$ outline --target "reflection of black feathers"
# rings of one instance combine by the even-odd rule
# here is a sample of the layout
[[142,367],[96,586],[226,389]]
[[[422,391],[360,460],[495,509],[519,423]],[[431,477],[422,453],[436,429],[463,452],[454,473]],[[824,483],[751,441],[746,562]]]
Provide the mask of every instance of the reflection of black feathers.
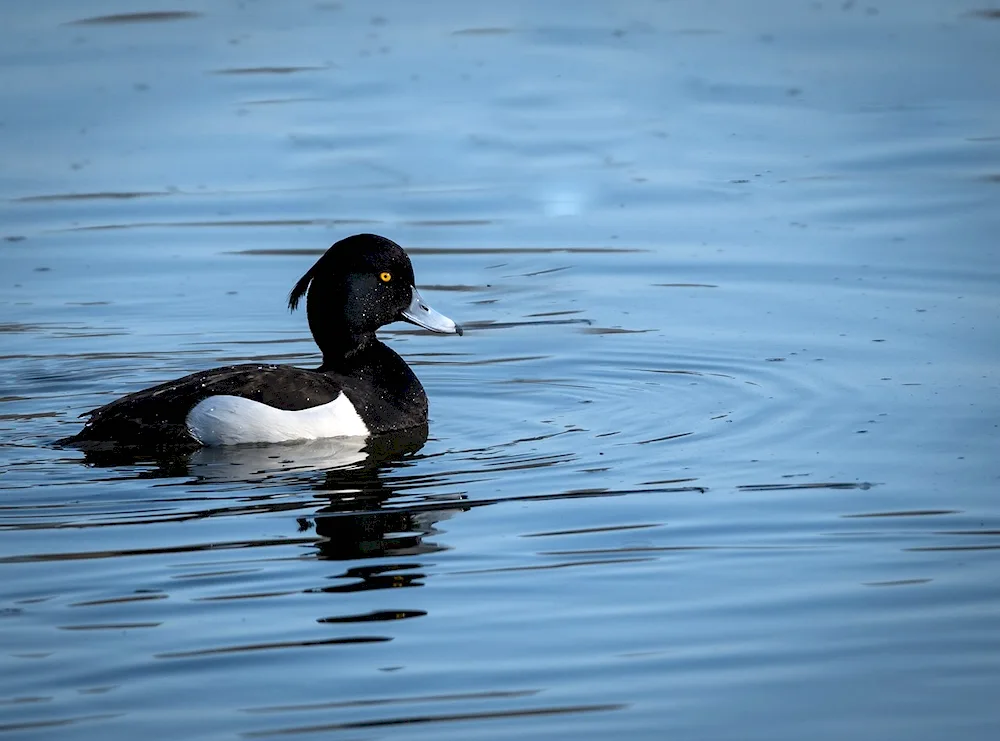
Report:
[[314,276],[315,266],[312,267],[295,285],[289,295],[288,304],[289,310],[294,311],[297,307],[300,299],[306,292]]

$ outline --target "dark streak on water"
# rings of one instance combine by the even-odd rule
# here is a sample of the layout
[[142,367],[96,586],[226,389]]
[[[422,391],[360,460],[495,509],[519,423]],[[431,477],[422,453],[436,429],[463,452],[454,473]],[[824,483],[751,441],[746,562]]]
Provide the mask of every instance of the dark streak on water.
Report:
[[148,12],[125,13],[91,17],[71,22],[70,25],[112,25],[159,22],[194,19],[201,17],[200,13],[184,11],[152,11]]
[[127,200],[131,199],[170,196],[170,192],[165,191],[161,192],[115,192],[54,194],[27,196],[12,199],[16,202],[25,203],[38,203],[68,201],[113,200]]
[[418,715],[357,721],[348,723],[323,724],[250,732],[242,735],[248,738],[259,738],[280,735],[300,734],[418,724],[490,720],[519,717],[530,717],[610,711],[624,709],[625,705],[606,704],[602,705],[588,705],[534,708],[530,709],[474,713],[459,713],[428,715]]
[[322,71],[329,68],[320,66],[316,67],[303,66],[293,67],[294,66],[283,67],[271,66],[268,67],[231,68],[216,70],[213,74],[226,75],[283,75],[303,72]]

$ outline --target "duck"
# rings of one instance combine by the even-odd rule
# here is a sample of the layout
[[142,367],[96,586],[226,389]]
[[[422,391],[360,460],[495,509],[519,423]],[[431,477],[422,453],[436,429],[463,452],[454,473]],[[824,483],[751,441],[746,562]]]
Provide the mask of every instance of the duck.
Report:
[[295,311],[304,296],[309,330],[323,357],[317,369],[275,364],[241,364],[203,370],[125,396],[81,415],[88,418],[80,432],[57,443],[87,450],[126,448],[189,449],[246,444],[277,443],[335,438],[364,438],[428,426],[428,399],[423,386],[403,358],[378,339],[375,331],[400,319],[435,333],[463,335],[462,327],[429,306],[417,291],[411,260],[401,246],[384,236],[358,233],[335,242],[296,283],[287,297],[288,310]]

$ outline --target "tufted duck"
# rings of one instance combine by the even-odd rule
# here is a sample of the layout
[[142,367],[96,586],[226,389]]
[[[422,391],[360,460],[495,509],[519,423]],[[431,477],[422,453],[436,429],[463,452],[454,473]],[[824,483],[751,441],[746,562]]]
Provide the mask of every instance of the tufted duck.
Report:
[[269,443],[337,437],[363,437],[427,425],[428,402],[422,385],[401,357],[375,337],[377,328],[401,319],[437,333],[463,334],[459,326],[427,305],[416,290],[411,262],[399,244],[380,236],[362,233],[336,242],[293,287],[287,303],[292,311],[305,294],[309,328],[324,357],[316,371],[284,365],[246,364],[205,370],[128,395],[83,415],[91,417],[80,433],[59,443],[95,450],[117,446],[190,448],[248,443]]

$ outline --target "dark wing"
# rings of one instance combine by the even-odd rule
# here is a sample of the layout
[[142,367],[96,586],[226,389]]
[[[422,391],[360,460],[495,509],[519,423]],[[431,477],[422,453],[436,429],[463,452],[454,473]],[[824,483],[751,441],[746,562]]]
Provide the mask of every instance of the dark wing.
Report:
[[284,410],[301,410],[330,402],[341,393],[343,379],[336,375],[282,365],[245,364],[205,370],[131,394],[85,414],[91,418],[78,435],[62,440],[62,444],[111,443],[133,446],[179,445],[195,447],[199,444],[189,434],[186,423],[187,414],[193,406],[209,396],[228,395],[251,399]]

